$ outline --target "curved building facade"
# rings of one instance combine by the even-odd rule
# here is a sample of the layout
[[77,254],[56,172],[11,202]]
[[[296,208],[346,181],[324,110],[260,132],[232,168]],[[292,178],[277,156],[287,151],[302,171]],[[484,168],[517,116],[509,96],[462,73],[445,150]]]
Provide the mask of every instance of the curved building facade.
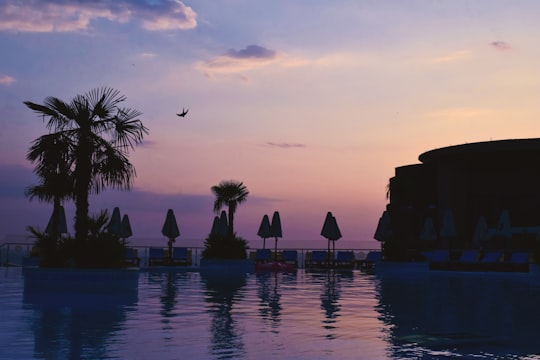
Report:
[[[428,248],[450,248],[499,247],[530,250],[536,246],[540,221],[540,138],[528,139],[505,140],[473,143],[441,148],[428,151],[420,155],[418,164],[402,166],[395,169],[395,176],[390,179],[390,201],[386,208],[390,218],[392,236],[384,243],[390,257],[408,256],[416,250]],[[500,217],[504,209],[510,217],[511,236],[502,236],[500,232]],[[445,216],[448,212],[453,215],[453,226],[456,233],[452,236],[444,236]],[[477,235],[479,220],[484,217],[487,228],[485,236],[479,239]],[[427,217],[433,222],[434,235],[425,237]]]

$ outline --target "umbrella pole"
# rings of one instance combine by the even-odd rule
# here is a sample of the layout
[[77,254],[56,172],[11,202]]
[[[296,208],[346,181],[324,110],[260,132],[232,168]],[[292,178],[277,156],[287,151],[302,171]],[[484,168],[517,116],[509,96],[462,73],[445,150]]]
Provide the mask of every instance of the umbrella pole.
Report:
[[168,247],[168,263],[169,265],[172,264],[172,258],[173,242],[173,238],[169,238]]
[[263,238],[263,249],[265,249],[265,242],[266,238]]
[[275,238],[275,246],[274,257],[274,261],[277,261],[277,242],[278,240],[276,236]]
[[333,263],[333,267],[335,267],[335,260],[336,256],[335,249],[335,241],[331,242],[333,243],[333,254],[332,259]]
[[327,248],[328,248],[327,253],[327,267],[329,267],[330,263],[330,239],[326,240],[328,241]]

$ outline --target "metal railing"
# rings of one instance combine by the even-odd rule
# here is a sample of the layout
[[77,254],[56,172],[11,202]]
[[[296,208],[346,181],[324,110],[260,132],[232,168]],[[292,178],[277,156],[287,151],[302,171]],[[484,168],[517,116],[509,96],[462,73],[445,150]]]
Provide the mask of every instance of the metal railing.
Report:
[[[32,261],[31,252],[33,245],[32,243],[18,243],[6,243],[0,244],[0,267],[11,266],[24,266],[27,264],[32,264],[37,265],[35,261]],[[298,255],[298,267],[303,268],[307,257],[310,252],[317,250],[328,250],[325,248],[278,248],[278,253],[284,250],[296,250]],[[160,246],[128,246],[137,250],[137,256],[140,260],[140,267],[148,267],[149,249],[158,247]],[[191,267],[199,268],[202,257],[203,247],[187,247],[191,255]],[[378,251],[381,249],[348,248],[350,249],[336,249],[332,257],[335,257],[337,252],[342,251],[354,251],[355,260],[362,260],[371,251]],[[246,255],[248,259],[254,259],[253,255],[256,250],[249,248]]]

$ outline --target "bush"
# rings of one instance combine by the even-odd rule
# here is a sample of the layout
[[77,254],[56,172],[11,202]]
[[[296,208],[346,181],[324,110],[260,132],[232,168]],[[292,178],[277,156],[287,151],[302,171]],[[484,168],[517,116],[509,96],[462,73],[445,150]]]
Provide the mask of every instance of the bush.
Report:
[[205,242],[204,249],[201,256],[206,259],[246,259],[246,252],[248,248],[246,239],[239,237],[235,235],[231,237],[229,236],[209,235]]
[[123,240],[116,234],[106,231],[106,225],[109,219],[106,210],[101,212],[98,216],[90,218],[90,227],[89,232],[85,240],[81,242],[76,241],[72,236],[59,237],[56,239],[45,233],[30,227],[28,229],[36,240],[33,248],[38,249],[37,254],[41,259],[40,266],[45,267],[70,267],[74,266],[84,268],[115,268],[122,267],[125,253],[125,245]]

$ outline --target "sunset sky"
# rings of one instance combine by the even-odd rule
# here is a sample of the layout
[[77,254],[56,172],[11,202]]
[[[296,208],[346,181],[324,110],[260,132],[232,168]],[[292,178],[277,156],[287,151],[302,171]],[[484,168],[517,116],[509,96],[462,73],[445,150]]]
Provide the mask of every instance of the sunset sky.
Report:
[[[49,95],[69,101],[74,95],[107,85],[117,89],[128,98],[124,105],[144,112],[140,118],[151,132],[129,157],[137,171],[133,190],[127,193],[110,191],[91,198],[91,212],[119,206],[122,213],[129,214],[135,238],[158,238],[168,208],[174,209],[183,239],[202,239],[209,233],[213,217],[211,186],[228,179],[243,181],[250,191],[249,199],[237,209],[235,228],[240,236],[255,241],[261,217],[280,211],[284,241],[318,239],[327,211],[333,211],[345,241],[376,244],[373,237],[377,221],[386,205],[385,188],[396,167],[418,162],[418,154],[431,149],[470,142],[540,136],[540,1],[491,1],[277,0],[270,2],[246,0],[205,1],[149,0],[70,1],[66,0],[0,0],[0,244],[7,235],[24,235],[27,224],[44,228],[53,206],[24,198],[24,188],[37,182],[32,165],[25,158],[30,142],[47,131],[41,118],[24,106],[23,101],[42,102]],[[65,204],[69,223],[74,215],[73,204]],[[186,118],[174,115],[189,107]]]

